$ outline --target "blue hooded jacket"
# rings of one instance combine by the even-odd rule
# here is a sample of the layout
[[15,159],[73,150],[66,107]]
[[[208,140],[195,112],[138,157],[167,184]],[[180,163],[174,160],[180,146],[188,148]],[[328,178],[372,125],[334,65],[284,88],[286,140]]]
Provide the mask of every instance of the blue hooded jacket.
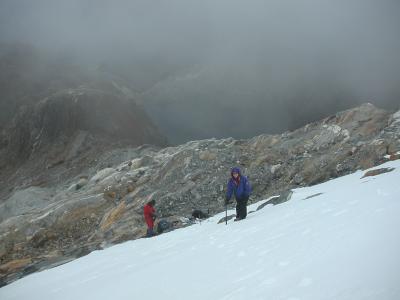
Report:
[[[249,197],[251,192],[251,187],[247,177],[242,175],[240,170],[238,167],[234,167],[231,171],[231,177],[229,181],[228,181],[226,197],[227,201],[229,201],[234,193],[236,200],[238,200],[245,197]],[[239,174],[240,178],[240,180],[239,185],[237,185],[233,177],[232,173],[234,173],[234,172]]]

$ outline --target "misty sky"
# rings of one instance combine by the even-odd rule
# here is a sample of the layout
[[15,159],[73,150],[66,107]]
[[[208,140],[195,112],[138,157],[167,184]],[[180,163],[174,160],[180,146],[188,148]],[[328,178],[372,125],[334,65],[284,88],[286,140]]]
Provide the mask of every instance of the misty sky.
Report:
[[[126,62],[151,66],[141,68],[146,70],[146,83],[138,72],[124,72],[135,89],[146,95],[152,117],[170,135],[180,129],[179,120],[193,120],[185,133],[177,133],[176,141],[215,136],[231,136],[245,137],[264,132],[280,132],[324,115],[365,102],[392,109],[399,108],[400,98],[400,0],[275,0],[267,1],[203,0],[119,0],[115,1],[97,0],[42,1],[38,0],[0,0],[0,42],[22,42],[31,44],[48,53],[65,53],[74,56],[82,64],[94,65],[109,61],[123,66]],[[204,121],[204,115],[191,115],[191,105],[185,108],[180,101],[197,103],[194,108],[209,115],[212,120]],[[167,117],[157,108],[164,98],[170,104]],[[233,117],[238,120],[235,126],[231,126],[229,120]],[[154,87],[160,79],[165,81]],[[217,110],[216,116],[208,113]]]

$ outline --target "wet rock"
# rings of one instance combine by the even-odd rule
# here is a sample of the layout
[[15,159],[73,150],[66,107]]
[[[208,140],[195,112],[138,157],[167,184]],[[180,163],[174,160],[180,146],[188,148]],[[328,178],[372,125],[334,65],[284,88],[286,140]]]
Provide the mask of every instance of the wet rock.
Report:
[[399,159],[400,159],[400,153],[395,153],[397,154],[392,154],[389,156],[389,160],[393,161]]
[[231,214],[233,215],[230,215],[226,217],[221,218],[217,223],[218,224],[224,223],[234,218],[235,217],[237,216],[235,214]]
[[395,169],[393,168],[378,168],[380,169],[376,169],[368,171],[364,174],[362,178],[373,176],[375,176],[389,172],[393,171]]
[[281,204],[290,200],[293,193],[291,190],[289,190],[281,193],[281,195],[273,197],[264,203],[260,205],[257,207],[257,211],[264,208],[266,206],[270,204],[275,205]]
[[324,193],[318,193],[308,196],[302,200],[306,200],[312,198],[317,197],[323,194]]

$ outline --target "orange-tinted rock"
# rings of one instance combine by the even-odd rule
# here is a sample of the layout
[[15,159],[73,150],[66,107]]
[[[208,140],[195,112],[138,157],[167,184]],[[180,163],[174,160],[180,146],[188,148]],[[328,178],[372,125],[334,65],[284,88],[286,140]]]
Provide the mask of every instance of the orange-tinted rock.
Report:
[[0,265],[0,272],[5,273],[16,271],[28,265],[32,262],[31,258],[23,258],[25,259],[20,259],[14,260],[2,265]]

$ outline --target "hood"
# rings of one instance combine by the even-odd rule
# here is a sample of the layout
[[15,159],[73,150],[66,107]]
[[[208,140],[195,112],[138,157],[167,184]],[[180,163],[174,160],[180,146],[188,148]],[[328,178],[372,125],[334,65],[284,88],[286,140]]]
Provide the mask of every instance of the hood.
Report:
[[238,176],[241,176],[241,171],[239,167],[233,167],[231,170],[231,175],[233,177],[232,175],[235,171],[236,172],[240,175]]

